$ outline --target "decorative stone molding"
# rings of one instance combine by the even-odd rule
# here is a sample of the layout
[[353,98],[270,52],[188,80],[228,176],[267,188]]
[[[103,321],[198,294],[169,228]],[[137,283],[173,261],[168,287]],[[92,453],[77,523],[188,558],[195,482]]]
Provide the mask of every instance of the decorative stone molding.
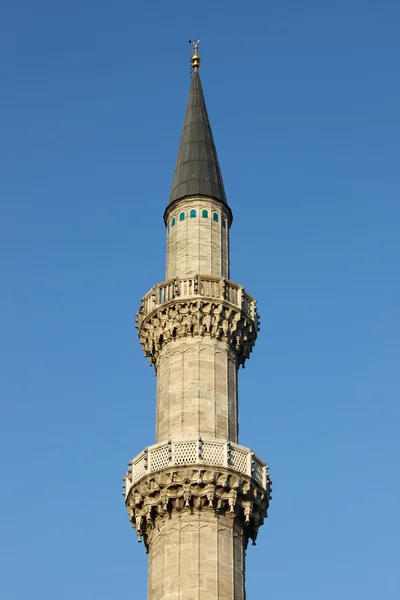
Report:
[[167,470],[147,476],[132,486],[126,499],[127,512],[131,522],[136,531],[139,542],[144,541],[147,552],[151,541],[151,536],[158,519],[163,519],[174,511],[192,511],[212,510],[216,516],[221,515],[230,516],[242,525],[246,546],[250,538],[255,544],[259,528],[266,518],[269,501],[269,491],[256,484],[253,479],[226,468],[198,466],[177,468]]
[[199,298],[198,299],[178,300],[173,301],[156,309],[146,317],[140,320],[138,327],[140,341],[145,355],[151,364],[157,366],[157,359],[164,345],[170,341],[189,336],[204,336],[227,342],[233,348],[236,353],[238,365],[244,365],[252,350],[257,336],[257,324],[241,309],[224,300],[216,301]]

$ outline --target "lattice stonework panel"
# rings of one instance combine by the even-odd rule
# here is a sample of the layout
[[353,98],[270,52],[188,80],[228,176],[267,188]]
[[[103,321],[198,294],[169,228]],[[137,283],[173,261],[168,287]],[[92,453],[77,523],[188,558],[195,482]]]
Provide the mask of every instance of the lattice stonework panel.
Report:
[[143,456],[138,460],[132,464],[132,481],[136,481],[145,475],[146,471],[145,466],[145,457]]
[[263,483],[264,465],[262,465],[256,458],[253,463],[252,472],[253,470],[252,475],[255,480],[258,483],[262,485]]
[[205,464],[222,466],[225,464],[224,459],[224,444],[218,444],[214,443],[204,442],[202,451],[203,459]]
[[166,445],[151,451],[150,456],[150,471],[154,471],[165,468],[169,465],[169,450],[168,445]]
[[198,446],[197,442],[188,442],[186,443],[175,443],[173,446],[173,460],[174,464],[195,464],[198,460]]
[[248,468],[247,467],[248,455],[249,454],[242,451],[235,449],[234,450],[232,454],[232,467],[242,473],[247,473]]

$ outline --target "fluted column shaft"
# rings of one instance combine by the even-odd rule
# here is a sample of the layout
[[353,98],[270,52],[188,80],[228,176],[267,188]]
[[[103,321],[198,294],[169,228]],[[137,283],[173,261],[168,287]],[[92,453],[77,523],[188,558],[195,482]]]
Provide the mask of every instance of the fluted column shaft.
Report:
[[179,339],[166,344],[159,355],[157,367],[156,443],[170,439],[187,439],[199,437],[223,439],[237,442],[238,436],[237,401],[237,367],[235,354],[226,343],[207,337],[196,336]]
[[148,600],[245,600],[244,575],[245,551],[242,527],[229,517],[216,517],[212,511],[205,511],[195,514],[184,512],[173,512],[170,519],[164,519],[152,534],[150,544]]

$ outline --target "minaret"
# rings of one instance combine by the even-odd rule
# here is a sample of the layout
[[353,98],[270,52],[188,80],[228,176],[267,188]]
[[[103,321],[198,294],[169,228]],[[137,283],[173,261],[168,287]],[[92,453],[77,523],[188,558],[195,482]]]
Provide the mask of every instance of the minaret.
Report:
[[199,75],[200,58],[196,41],[191,61],[193,69],[188,102],[169,202],[164,214],[166,229],[166,280],[156,285],[143,297],[137,317],[137,326],[141,345],[157,375],[156,428],[155,444],[148,447],[130,462],[124,485],[127,511],[139,541],[143,541],[149,555],[148,600],[245,600],[245,552],[249,539],[255,543],[259,527],[263,524],[270,498],[270,484],[267,465],[248,448],[238,445],[238,369],[249,356],[256,339],[258,328],[256,301],[238,284],[230,281],[229,232],[232,222],[232,212],[228,205]]

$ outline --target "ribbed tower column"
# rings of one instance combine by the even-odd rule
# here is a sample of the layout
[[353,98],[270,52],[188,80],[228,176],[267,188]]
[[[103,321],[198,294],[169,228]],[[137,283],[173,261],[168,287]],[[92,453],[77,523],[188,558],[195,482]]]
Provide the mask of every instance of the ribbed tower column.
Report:
[[192,62],[194,70],[169,204],[164,215],[167,232],[166,280],[152,288],[142,301],[137,320],[140,342],[157,375],[156,443],[146,449],[130,462],[124,492],[129,516],[140,540],[144,541],[149,554],[148,600],[245,600],[245,551],[249,538],[255,542],[259,526],[263,523],[270,497],[270,485],[266,464],[247,448],[238,445],[238,405],[237,378],[238,368],[249,356],[257,336],[258,320],[255,300],[240,286],[229,280],[229,231],[232,221],[232,214],[227,202],[198,72],[200,60],[196,45]]

